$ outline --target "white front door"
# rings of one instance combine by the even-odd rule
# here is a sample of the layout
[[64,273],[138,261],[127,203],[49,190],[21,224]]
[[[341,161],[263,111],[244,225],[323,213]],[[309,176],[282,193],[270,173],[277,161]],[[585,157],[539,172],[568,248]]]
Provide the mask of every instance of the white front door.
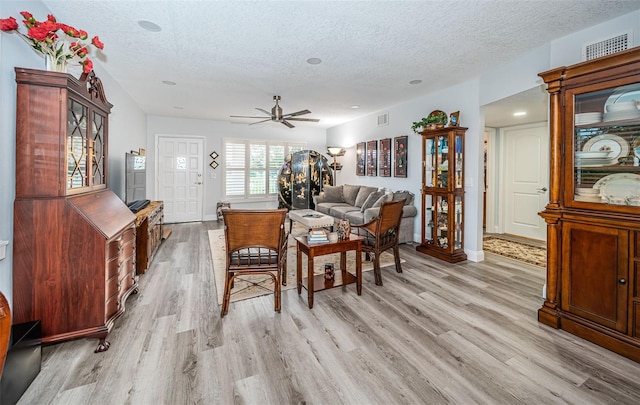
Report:
[[547,123],[532,125],[502,129],[502,138],[505,143],[504,153],[505,161],[505,195],[504,201],[505,213],[504,224],[506,233],[542,240],[546,240],[546,223],[538,214],[548,204],[549,139]]
[[164,202],[164,221],[168,223],[201,221],[203,214],[203,158],[204,142],[202,138],[180,137],[159,136],[157,143],[157,164],[156,173],[158,173],[158,199]]

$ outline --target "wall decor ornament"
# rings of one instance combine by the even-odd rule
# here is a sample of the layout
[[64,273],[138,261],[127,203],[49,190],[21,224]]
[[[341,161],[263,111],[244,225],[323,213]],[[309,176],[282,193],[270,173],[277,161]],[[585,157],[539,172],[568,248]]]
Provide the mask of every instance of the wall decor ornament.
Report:
[[219,154],[217,152],[213,151],[210,155],[211,159],[212,157],[212,162],[210,163],[210,167],[213,167],[211,168],[216,169],[217,168],[219,164],[216,161],[216,160],[219,156]]
[[[49,14],[45,21],[37,21],[32,14],[26,11],[19,12],[23,18],[22,22],[27,30],[26,34],[20,33],[18,23],[14,17],[0,19],[0,30],[9,33],[14,33],[20,37],[36,51],[45,57],[45,68],[52,71],[65,72],[68,63],[76,63],[82,66],[84,73],[90,73],[93,69],[93,61],[87,57],[89,53],[88,44],[80,42],[88,39],[88,34],[83,30],[77,29],[67,24],[59,23],[53,15]],[[99,50],[104,49],[104,44],[100,41],[98,36],[94,36],[89,43]]]
[[366,168],[367,176],[377,176],[377,140],[367,141],[366,160]]
[[391,138],[386,138],[381,140],[380,140],[379,163],[379,176],[384,177],[390,177],[392,169],[391,164],[392,157],[391,142]]
[[449,119],[449,126],[454,127],[459,126],[459,120],[460,112],[458,111],[451,113]]
[[394,177],[407,178],[407,152],[408,136],[404,136],[396,137],[394,139]]
[[357,143],[356,150],[356,175],[361,176],[365,176],[365,162],[366,146],[365,142]]

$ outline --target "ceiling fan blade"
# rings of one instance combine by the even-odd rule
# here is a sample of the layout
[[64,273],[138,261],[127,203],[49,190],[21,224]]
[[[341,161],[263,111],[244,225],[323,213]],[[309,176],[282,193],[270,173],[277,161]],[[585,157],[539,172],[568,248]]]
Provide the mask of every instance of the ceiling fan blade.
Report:
[[293,125],[287,121],[285,120],[283,120],[279,121],[290,128],[294,128],[294,125]]
[[232,115],[229,117],[240,118],[244,118],[261,119],[271,119],[269,116],[269,118],[262,116],[242,116]]
[[284,114],[284,117],[289,117],[301,115],[312,113],[310,111],[305,109],[297,112],[292,113]]
[[263,119],[263,120],[251,123],[248,125],[253,125],[269,121],[271,121],[271,118],[266,118],[268,119]]
[[258,108],[256,107],[255,109],[260,111],[268,115],[269,116],[271,116],[271,113],[264,109],[260,108]]
[[319,119],[307,118],[301,118],[289,117],[291,118],[286,118],[287,120],[300,121],[317,122],[321,121]]

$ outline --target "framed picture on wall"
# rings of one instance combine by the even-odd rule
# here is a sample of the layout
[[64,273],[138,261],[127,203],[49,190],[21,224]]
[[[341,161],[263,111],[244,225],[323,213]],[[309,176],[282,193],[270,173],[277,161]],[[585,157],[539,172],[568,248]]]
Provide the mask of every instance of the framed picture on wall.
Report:
[[391,161],[392,159],[391,138],[388,138],[380,140],[379,161],[379,176],[384,177],[390,177],[392,172]]
[[356,175],[360,176],[364,176],[365,174],[365,157],[366,149],[365,142],[361,142],[357,144],[356,149]]
[[366,160],[366,166],[367,176],[377,176],[377,140],[367,141]]
[[407,178],[407,152],[408,136],[394,137],[394,160],[395,164],[394,171],[394,177],[400,177]]

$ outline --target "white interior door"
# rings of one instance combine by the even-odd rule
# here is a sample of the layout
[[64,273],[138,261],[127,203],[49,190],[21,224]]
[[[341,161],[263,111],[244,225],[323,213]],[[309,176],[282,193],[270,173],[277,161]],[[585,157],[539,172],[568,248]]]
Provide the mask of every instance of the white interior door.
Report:
[[505,214],[504,229],[506,233],[542,240],[546,240],[546,222],[537,214],[543,210],[548,202],[549,144],[549,137],[546,123],[537,125],[507,128],[503,129],[503,139],[505,143],[505,196],[504,200]]
[[169,223],[201,221],[203,209],[203,159],[204,142],[202,138],[176,137],[159,136],[157,144],[157,166],[156,173],[158,173],[158,199],[164,202],[164,221]]

